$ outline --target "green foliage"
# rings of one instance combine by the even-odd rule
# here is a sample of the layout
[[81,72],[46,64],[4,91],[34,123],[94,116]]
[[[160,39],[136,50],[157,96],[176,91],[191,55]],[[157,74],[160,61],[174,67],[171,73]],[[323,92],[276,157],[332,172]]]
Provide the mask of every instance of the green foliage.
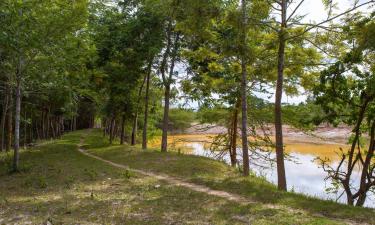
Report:
[[282,109],[282,110],[284,117],[284,122],[297,128],[305,129],[309,130],[313,129],[322,122],[325,118],[325,114],[322,108],[314,102],[310,101],[306,103],[302,103],[298,105],[284,105]]
[[220,125],[226,124],[228,118],[230,113],[228,109],[223,107],[218,106],[216,107],[209,108],[209,107],[201,107],[197,113],[197,118],[199,119],[200,123],[217,124],[221,124]]
[[170,110],[169,120],[172,128],[174,129],[172,130],[179,130],[183,131],[190,127],[191,125],[195,120],[195,114],[196,114],[193,110],[189,110],[176,108]]
[[344,123],[350,125],[355,125],[360,117],[359,112],[359,108],[363,106],[368,107],[364,116],[371,120],[373,117],[373,105],[375,78],[373,69],[374,65],[373,61],[374,51],[369,48],[371,41],[367,42],[363,42],[363,37],[367,35],[367,32],[361,32],[372,27],[372,22],[366,23],[367,19],[359,19],[358,25],[347,27],[348,32],[346,36],[347,40],[354,43],[354,48],[347,46],[348,50],[338,60],[335,64],[322,71],[320,77],[320,84],[316,86],[314,92],[318,104],[322,106],[327,115],[326,119],[331,123],[335,124]]

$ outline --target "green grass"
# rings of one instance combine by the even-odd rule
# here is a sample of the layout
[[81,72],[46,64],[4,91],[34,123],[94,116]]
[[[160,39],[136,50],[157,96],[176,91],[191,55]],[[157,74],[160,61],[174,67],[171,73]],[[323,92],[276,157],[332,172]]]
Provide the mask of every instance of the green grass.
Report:
[[155,150],[151,151],[143,151],[133,147],[116,145],[110,146],[107,140],[98,137],[98,131],[94,131],[86,142],[88,150],[92,153],[104,158],[127,165],[133,168],[147,170],[166,174],[182,178],[199,184],[203,184],[217,190],[222,190],[242,195],[266,204],[274,204],[286,206],[307,211],[312,214],[318,214],[333,218],[350,219],[360,222],[366,222],[375,221],[374,209],[358,208],[336,203],[332,201],[327,201],[294,193],[287,193],[278,191],[276,187],[262,178],[252,176],[248,178],[244,178],[235,170],[223,163],[202,157],[190,155],[180,155],[174,152],[166,153],[161,153]]
[[[106,140],[102,138],[99,130],[95,130],[86,137],[85,148],[92,153],[108,159],[140,169],[168,174],[198,183],[203,183],[213,188],[237,193],[255,199],[259,203],[241,204],[176,186],[142,175],[113,167],[102,162],[83,155],[77,151],[77,144],[86,131],[75,132],[66,135],[60,140],[44,143],[35,148],[21,152],[21,173],[8,174],[11,155],[0,153],[0,224],[44,224],[48,219],[54,224],[250,224],[342,224],[342,221],[330,217],[335,216],[343,219],[353,217],[359,221],[373,221],[373,210],[356,209],[313,199],[309,199],[298,195],[278,193],[270,184],[258,178],[241,178],[234,170],[222,163],[200,157],[181,155],[170,153],[165,154],[155,151],[144,151],[126,146],[110,146]],[[315,215],[319,206],[325,209],[339,210],[344,212],[328,212],[327,216]],[[270,203],[280,206],[274,209]]]

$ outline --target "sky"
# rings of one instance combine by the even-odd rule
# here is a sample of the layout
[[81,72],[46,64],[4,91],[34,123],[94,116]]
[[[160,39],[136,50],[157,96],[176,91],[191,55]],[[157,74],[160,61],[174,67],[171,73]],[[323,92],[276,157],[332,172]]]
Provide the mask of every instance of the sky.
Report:
[[[318,23],[327,19],[327,12],[321,0],[305,0],[295,15],[306,15],[302,22],[309,23]],[[346,11],[353,7],[355,0],[332,0],[336,6],[333,11],[333,13],[338,14]],[[303,94],[304,90],[302,89],[300,90],[301,94],[298,96],[289,96],[283,95],[283,103],[296,104],[306,101],[307,95]],[[272,102],[274,101],[274,95],[270,94],[254,93],[259,97]],[[375,7],[370,8],[369,6],[363,6],[357,11],[369,12],[375,8]],[[195,108],[197,107],[197,103],[193,102],[188,104],[190,107]],[[369,0],[359,0],[358,5]],[[176,101],[179,103],[185,103],[185,99],[180,99],[182,100]],[[271,87],[268,91],[271,93],[275,92]],[[293,5],[292,8],[289,12],[293,12]]]
[[[301,15],[305,14],[304,22],[313,22],[318,23],[327,19],[327,12],[321,0],[305,0],[298,12],[301,12],[297,15]],[[337,14],[344,12],[352,8],[355,1],[353,0],[334,0],[334,4],[337,4],[337,8],[335,8],[333,12]],[[302,94],[303,90],[301,90],[301,96],[292,96],[294,97],[283,95],[283,103],[297,104],[306,101],[307,97],[306,95]],[[259,94],[258,96],[270,101],[274,101],[274,96],[265,95]],[[368,12],[371,10],[368,6],[364,6],[359,9],[359,11]],[[365,0],[359,0],[358,5],[367,1]]]

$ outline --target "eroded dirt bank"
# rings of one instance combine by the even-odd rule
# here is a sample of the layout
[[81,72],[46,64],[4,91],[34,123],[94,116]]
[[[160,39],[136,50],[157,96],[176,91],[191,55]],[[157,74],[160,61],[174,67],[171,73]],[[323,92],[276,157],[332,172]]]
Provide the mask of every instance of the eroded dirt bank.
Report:
[[[296,143],[310,143],[323,144],[321,143],[330,144],[343,144],[347,143],[347,141],[351,134],[351,128],[346,126],[333,127],[326,125],[317,127],[314,131],[303,131],[288,125],[283,125],[283,134],[286,141]],[[219,134],[227,132],[226,128],[223,126],[219,126],[212,124],[198,124],[196,123],[186,130],[178,133],[200,135],[210,135]],[[260,129],[256,130],[260,134],[265,131],[268,135],[272,136],[274,133],[274,129],[273,125],[267,125],[264,131]]]

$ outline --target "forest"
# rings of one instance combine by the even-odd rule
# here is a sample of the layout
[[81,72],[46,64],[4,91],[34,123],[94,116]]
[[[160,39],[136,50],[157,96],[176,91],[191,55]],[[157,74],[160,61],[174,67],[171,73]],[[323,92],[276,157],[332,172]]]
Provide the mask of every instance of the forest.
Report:
[[375,224],[375,0],[64,0],[0,0],[0,224],[320,224]]

